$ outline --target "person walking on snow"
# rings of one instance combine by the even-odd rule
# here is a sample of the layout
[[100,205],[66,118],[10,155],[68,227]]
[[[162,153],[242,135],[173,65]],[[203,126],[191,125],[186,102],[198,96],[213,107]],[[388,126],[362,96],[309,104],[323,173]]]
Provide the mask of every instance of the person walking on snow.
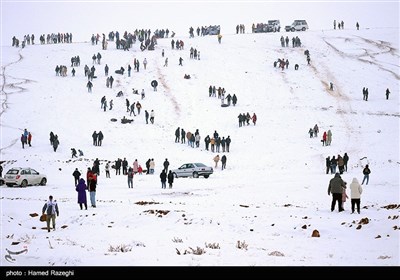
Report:
[[221,159],[222,166],[222,170],[226,169],[226,163],[227,159],[225,155],[223,155]]
[[165,169],[163,169],[160,175],[161,182],[162,186],[162,189],[166,189],[166,185],[167,175],[165,171]]
[[366,180],[366,185],[368,185],[369,179],[369,175],[371,172],[369,168],[369,167],[368,163],[363,170],[363,175],[364,175],[361,185],[363,185],[365,180]]
[[171,189],[173,185],[174,177],[174,176],[171,170],[170,169],[167,177],[170,190]]
[[333,212],[335,208],[336,201],[338,202],[338,206],[339,212],[341,212],[345,209],[342,208],[342,198],[343,188],[346,188],[345,183],[341,178],[339,173],[336,173],[334,177],[330,181],[328,187],[328,195],[332,194],[331,212]]
[[134,173],[132,168],[130,166],[129,169],[127,173],[128,187],[129,188],[133,188],[133,181]]
[[46,217],[47,229],[49,233],[50,231],[50,221],[52,222],[53,230],[55,230],[56,222],[55,224],[56,216],[56,215],[59,216],[59,209],[56,200],[53,200],[53,196],[51,195],[50,194],[49,199],[44,205],[42,209],[42,213],[43,215],[46,211]]
[[217,154],[213,159],[215,163],[215,168],[217,168],[218,164],[218,163],[220,159],[219,155]]
[[83,209],[83,205],[85,206],[85,210],[87,210],[87,195],[86,197],[87,185],[85,184],[85,180],[82,178],[81,178],[76,186],[76,190],[78,193],[78,203],[80,207],[81,211]]
[[351,197],[350,195],[351,201],[351,208],[352,212],[351,212],[353,215],[355,208],[356,205],[358,214],[360,214],[360,198],[363,190],[357,179],[358,178],[353,178],[353,180],[351,184],[350,185]]

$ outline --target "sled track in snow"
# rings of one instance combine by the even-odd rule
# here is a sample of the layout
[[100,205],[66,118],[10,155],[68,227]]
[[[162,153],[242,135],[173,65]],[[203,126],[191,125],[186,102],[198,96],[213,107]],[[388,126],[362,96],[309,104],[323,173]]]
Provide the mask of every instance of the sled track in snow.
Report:
[[[388,53],[398,58],[400,57],[396,53],[397,49],[393,48],[388,42],[380,41],[375,41],[361,37],[356,36],[361,40],[374,46],[382,50],[382,52],[372,52],[364,48],[365,54],[358,55],[348,54],[340,50],[333,45],[327,41],[327,38],[323,37],[323,41],[332,49],[343,58],[357,59],[357,60],[368,64],[372,64],[378,67],[380,70],[388,72],[394,76],[398,80],[400,80],[400,75],[393,71],[384,67],[381,62],[380,64],[375,57],[377,55],[384,54]],[[347,41],[353,42],[355,40],[348,38],[341,38]],[[394,65],[397,66],[399,65]]]
[[181,112],[180,107],[178,103],[175,98],[175,96],[171,94],[171,91],[166,81],[165,82],[165,77],[161,72],[161,70],[159,66],[157,64],[157,73],[160,81],[162,85],[165,89],[167,94],[169,95],[169,99],[170,99],[173,105],[178,118],[180,118],[180,114]]

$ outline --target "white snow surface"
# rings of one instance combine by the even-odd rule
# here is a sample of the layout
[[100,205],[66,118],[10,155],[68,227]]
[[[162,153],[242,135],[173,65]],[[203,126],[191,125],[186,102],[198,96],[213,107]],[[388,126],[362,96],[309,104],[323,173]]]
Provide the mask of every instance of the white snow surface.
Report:
[[[371,28],[359,30],[334,30],[265,34],[225,34],[220,45],[215,36],[189,38],[177,37],[185,42],[184,50],[171,50],[170,39],[159,39],[154,51],[140,51],[138,42],[130,51],[117,50],[111,41],[106,51],[87,42],[42,45],[38,43],[21,48],[2,46],[1,139],[1,157],[5,174],[11,167],[31,167],[48,176],[47,186],[9,187],[1,185],[1,266],[361,266],[399,266],[399,208],[385,209],[387,205],[399,205],[399,28]],[[348,171],[341,176],[349,185],[354,177],[363,180],[362,169],[368,162],[372,172],[361,198],[361,214],[351,214],[349,198],[345,204],[345,212],[330,211],[331,198],[326,191],[333,174],[325,174],[325,157],[346,153],[350,156]],[[204,149],[204,137],[216,131],[222,136],[232,137],[231,150],[227,155],[227,169],[222,171],[220,163],[209,178],[176,178],[172,189],[162,189],[159,176],[167,157],[173,170],[185,162],[202,162],[212,167],[215,154]],[[96,158],[100,159],[101,167],[96,196],[98,208],[91,208],[88,194],[89,210],[79,210],[72,172],[78,167],[84,177]],[[111,174],[111,178],[105,178],[104,163],[126,157],[132,167],[135,158],[144,167],[147,159],[155,158],[155,175],[134,175],[134,189],[128,189],[126,176]],[[39,213],[50,194],[54,196],[60,208],[56,231],[43,230],[46,224],[28,214]],[[176,143],[174,133],[177,126],[192,132],[199,128],[201,139],[200,149]],[[222,108],[220,99],[208,96],[209,85],[221,86],[238,97],[238,106]],[[142,103],[143,109],[131,125],[109,120],[126,116],[125,98]],[[92,54],[102,53],[101,65],[97,65],[92,94],[87,92],[84,65],[92,66]],[[280,35],[299,36],[304,46],[297,48],[281,48]],[[238,128],[237,115],[249,112],[258,116],[257,124]],[[140,60],[140,72],[121,76],[113,72],[132,63],[135,57]],[[32,147],[21,148],[20,135],[25,127],[33,134]],[[92,146],[91,134],[101,130],[105,136],[102,147]],[[82,60],[75,77],[71,76],[70,58],[78,54]],[[14,263],[4,260],[5,249],[17,251],[26,248],[29,252],[14,256]],[[110,73],[115,79],[112,90],[105,86],[104,64],[110,66]],[[333,134],[332,146],[321,146],[321,135],[330,128]],[[49,143],[50,130],[59,135],[60,145],[55,153]],[[278,58],[290,59],[289,68],[283,71],[272,66]],[[113,111],[100,109],[100,98],[114,99]],[[54,69],[59,64],[68,66],[68,77],[56,77]],[[155,125],[145,123],[144,110],[155,110]],[[189,59],[190,46],[200,50],[201,60]],[[308,130],[317,123],[320,130],[318,138],[309,138]],[[70,159],[72,147],[84,151],[84,157]],[[132,93],[132,88],[147,91],[144,101]],[[362,87],[369,87],[369,101],[362,101]],[[114,252],[110,249],[119,245],[132,249],[127,252]],[[163,67],[162,48],[169,60],[169,67]],[[154,79],[160,83],[155,93],[149,84]],[[167,210],[168,214],[151,214],[150,210]],[[307,65],[305,49],[310,51],[311,65]],[[368,218],[369,222],[356,229],[362,218]],[[313,230],[319,230],[320,238],[311,237]],[[388,101],[385,97],[386,87],[392,92]],[[201,255],[192,254],[197,248],[205,250]],[[143,70],[143,58],[148,60],[147,70]],[[178,66],[179,56],[184,59],[183,66]],[[140,201],[157,203],[139,206]],[[184,74],[191,74],[191,80],[183,79]],[[217,249],[207,248],[210,244],[219,245]],[[329,82],[334,83],[334,91],[329,90]],[[244,243],[246,248],[238,248],[238,242]],[[124,97],[115,97],[121,89]],[[297,62],[299,71],[293,70]]]

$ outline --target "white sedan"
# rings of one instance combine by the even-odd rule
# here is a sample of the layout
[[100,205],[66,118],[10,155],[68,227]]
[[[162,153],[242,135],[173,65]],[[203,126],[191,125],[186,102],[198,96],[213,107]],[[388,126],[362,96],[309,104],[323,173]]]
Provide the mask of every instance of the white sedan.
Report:
[[42,186],[46,185],[47,181],[46,175],[42,174],[31,168],[23,168],[18,167],[10,169],[6,174],[5,173],[4,180],[6,185],[10,187],[14,185],[19,185],[17,186],[25,187],[29,185],[42,185]]
[[171,170],[175,178],[184,177],[192,177],[197,178],[200,176],[204,176],[204,178],[208,178],[213,172],[213,168],[205,165],[202,163],[187,163],[176,169]]

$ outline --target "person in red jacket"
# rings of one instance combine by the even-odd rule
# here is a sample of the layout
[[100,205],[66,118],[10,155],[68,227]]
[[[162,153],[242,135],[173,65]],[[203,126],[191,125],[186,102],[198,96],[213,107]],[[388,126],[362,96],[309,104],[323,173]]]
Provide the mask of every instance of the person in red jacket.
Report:
[[326,130],[323,134],[323,137],[321,141],[324,147],[325,144],[326,146],[327,135]]
[[252,120],[254,125],[256,125],[257,117],[255,113],[253,113]]
[[29,132],[28,137],[27,136],[28,145],[31,147],[32,134]]

